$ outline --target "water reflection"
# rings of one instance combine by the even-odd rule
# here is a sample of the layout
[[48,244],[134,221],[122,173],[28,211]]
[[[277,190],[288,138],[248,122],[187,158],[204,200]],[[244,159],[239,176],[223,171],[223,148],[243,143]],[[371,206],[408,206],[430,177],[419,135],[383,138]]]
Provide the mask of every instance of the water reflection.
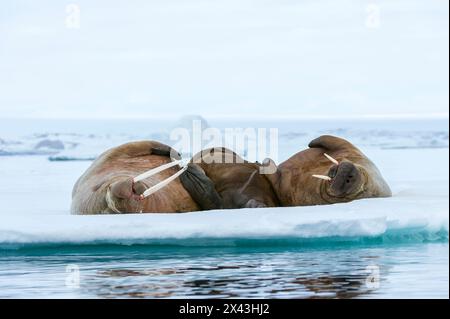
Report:
[[200,266],[173,268],[147,269],[127,269],[123,268],[99,270],[90,280],[95,283],[97,295],[104,298],[126,297],[131,298],[181,298],[185,297],[200,298],[354,298],[371,293],[366,284],[367,275],[364,268],[355,268],[357,274],[329,274],[318,271],[311,271],[311,264],[306,274],[304,267],[302,272],[288,263],[284,263],[279,259],[273,263],[229,264],[213,266]]
[[[0,297],[7,298],[169,298],[378,298],[386,297],[397,298],[448,297],[448,244],[424,244],[406,246],[308,249],[279,247],[241,248],[201,248],[175,247],[170,248],[154,247],[104,247],[82,248],[76,247],[23,253],[11,251],[0,255]],[[67,284],[67,264],[77,265],[80,273],[79,288]],[[371,287],[367,282],[370,269],[378,270],[379,286]]]

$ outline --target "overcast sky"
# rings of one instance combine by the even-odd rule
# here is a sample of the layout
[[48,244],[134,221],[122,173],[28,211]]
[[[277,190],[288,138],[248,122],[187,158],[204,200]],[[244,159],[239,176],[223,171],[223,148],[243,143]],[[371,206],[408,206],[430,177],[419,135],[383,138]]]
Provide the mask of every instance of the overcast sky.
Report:
[[2,0],[0,15],[0,117],[92,117],[99,118],[173,116],[184,114],[200,114],[204,116],[308,116],[417,113],[421,114],[446,113],[449,100],[449,9],[447,0],[328,1],[310,0],[201,0],[66,1],[44,0]]

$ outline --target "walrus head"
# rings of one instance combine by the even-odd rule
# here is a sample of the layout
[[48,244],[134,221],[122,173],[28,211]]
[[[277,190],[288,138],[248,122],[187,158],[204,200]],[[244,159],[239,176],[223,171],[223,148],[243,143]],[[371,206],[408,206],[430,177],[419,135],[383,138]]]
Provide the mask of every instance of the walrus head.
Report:
[[376,166],[359,150],[346,140],[331,136],[322,136],[310,142],[309,148],[296,154],[278,166],[275,174],[267,175],[282,204],[286,206],[298,206],[348,202],[356,199],[378,197],[391,197],[391,190],[382,177]]

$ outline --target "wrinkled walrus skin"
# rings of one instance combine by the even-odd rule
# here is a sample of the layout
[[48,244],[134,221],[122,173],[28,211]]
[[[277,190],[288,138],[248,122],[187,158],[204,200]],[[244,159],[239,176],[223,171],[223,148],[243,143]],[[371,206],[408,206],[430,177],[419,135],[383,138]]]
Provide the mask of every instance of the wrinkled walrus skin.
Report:
[[[223,148],[206,150],[195,156],[188,170],[189,174],[185,174],[180,178],[183,184],[202,209],[256,207],[300,206],[328,204],[352,201],[356,199],[382,197],[391,197],[391,190],[374,164],[358,149],[349,142],[337,137],[324,135],[310,142],[309,148],[296,154],[277,167],[273,161],[266,159],[263,164],[255,163],[241,162],[230,164],[222,160],[226,157],[240,158],[231,151]],[[210,180],[207,185],[214,184],[217,193],[213,196],[220,198],[215,201],[216,205],[204,200],[206,183],[204,187],[191,177],[205,174]],[[276,167],[273,174],[260,174],[260,167],[271,165]],[[312,174],[327,175],[333,180],[326,181],[315,178]],[[324,152],[338,160],[339,165],[334,164],[324,156]],[[218,161],[204,161],[205,156],[211,158],[223,159]]]
[[[223,148],[208,149],[194,156],[187,171],[167,186],[143,200],[138,197],[148,188],[176,173],[179,168],[171,168],[137,183],[133,183],[133,177],[151,169],[172,161],[171,155],[176,154],[175,159],[180,158],[177,153],[167,145],[152,141],[132,142],[112,149],[102,154],[79,179],[73,188],[71,213],[76,214],[147,213],[175,213],[216,209],[252,208],[315,205],[347,202],[357,199],[391,196],[391,190],[376,167],[360,150],[344,139],[324,135],[310,142],[309,148],[296,154],[278,166],[270,159],[265,160],[263,164],[247,162],[230,150]],[[327,181],[314,178],[312,174],[327,175],[333,180]],[[340,163],[336,165],[325,157],[324,152],[336,159]],[[263,174],[264,168],[273,167],[273,174]]]
[[[240,156],[230,150],[220,147],[205,150],[195,155],[191,161],[187,173],[180,177],[182,183],[203,210],[214,209],[252,208],[273,207],[280,206],[277,196],[267,176],[260,173],[261,164],[244,161]],[[205,180],[210,180],[207,185],[203,184]],[[203,183],[198,181],[201,176],[203,179]],[[206,187],[211,191],[205,191]]]
[[79,179],[73,188],[71,214],[98,214],[131,213],[176,213],[200,210],[200,208],[185,189],[178,178],[163,189],[142,200],[138,197],[148,188],[177,172],[179,168],[174,167],[155,175],[135,184],[133,182],[134,177],[148,170],[162,165],[171,161],[170,154],[177,154],[169,146],[153,141],[142,141],[129,143],[113,148],[100,155]]
[[[269,176],[280,199],[284,206],[295,206],[329,204],[352,201],[357,199],[368,198],[388,197],[392,196],[391,190],[374,163],[352,144],[344,139],[328,135],[318,137],[309,143],[309,148],[296,154],[278,166],[277,174]],[[312,174],[325,175],[331,177],[333,181],[327,181],[315,178]],[[337,166],[324,156],[324,152],[339,161]]]

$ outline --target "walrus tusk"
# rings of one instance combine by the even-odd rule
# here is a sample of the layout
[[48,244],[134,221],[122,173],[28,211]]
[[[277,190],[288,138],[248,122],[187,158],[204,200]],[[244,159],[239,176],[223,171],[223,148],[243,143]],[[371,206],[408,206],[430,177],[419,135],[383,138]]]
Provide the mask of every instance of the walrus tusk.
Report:
[[178,160],[160,166],[152,169],[141,174],[135,177],[133,180],[135,183],[141,181],[145,179],[161,172],[172,167],[183,163],[183,160]]
[[337,165],[339,165],[339,162],[335,159],[326,153],[324,153],[324,156],[332,162]]
[[328,176],[322,175],[317,175],[313,174],[315,175],[311,175],[316,178],[325,180],[330,181],[332,180],[332,178]]
[[[147,197],[161,189],[170,183],[182,174],[188,169],[188,166],[186,165],[179,171],[173,175],[153,186],[147,189],[139,198],[143,199]],[[162,165],[161,167],[158,168],[162,168]],[[161,169],[164,170],[164,169],[165,168]]]

